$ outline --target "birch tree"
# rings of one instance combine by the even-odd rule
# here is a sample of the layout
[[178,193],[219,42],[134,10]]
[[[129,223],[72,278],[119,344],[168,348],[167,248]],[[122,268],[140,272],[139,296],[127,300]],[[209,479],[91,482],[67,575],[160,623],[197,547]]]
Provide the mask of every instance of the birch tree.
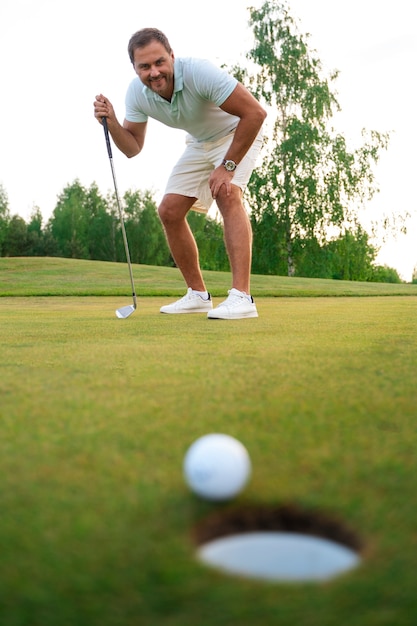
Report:
[[363,130],[363,144],[355,150],[349,150],[346,139],[329,125],[331,118],[340,108],[333,86],[338,76],[337,70],[324,77],[322,64],[314,51],[309,48],[309,35],[302,35],[295,20],[291,16],[286,5],[276,0],[268,0],[258,9],[250,9],[250,23],[254,36],[254,45],[246,56],[250,63],[246,69],[234,68],[239,77],[268,109],[267,137],[261,166],[254,172],[248,188],[254,228],[267,225],[258,244],[269,255],[272,266],[284,255],[287,274],[295,275],[294,244],[299,239],[315,239],[320,243],[324,242],[332,230],[339,236],[352,227],[356,229],[359,209],[377,192],[374,175],[374,166],[378,161],[381,150],[388,146],[389,134]]

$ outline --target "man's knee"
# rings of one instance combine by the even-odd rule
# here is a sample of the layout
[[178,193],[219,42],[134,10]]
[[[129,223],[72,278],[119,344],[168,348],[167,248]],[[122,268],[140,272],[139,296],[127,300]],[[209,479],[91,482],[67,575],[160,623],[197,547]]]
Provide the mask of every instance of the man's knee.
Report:
[[226,213],[239,212],[244,211],[242,190],[237,186],[232,184],[231,188],[231,192],[229,196],[227,196],[225,187],[223,186],[216,200],[220,212],[224,217]]
[[182,221],[185,217],[193,203],[194,199],[174,194],[166,194],[162,200],[158,208],[158,213],[162,223],[167,224]]
[[163,224],[171,222],[175,219],[175,208],[173,204],[164,198],[158,208],[158,212],[160,220]]

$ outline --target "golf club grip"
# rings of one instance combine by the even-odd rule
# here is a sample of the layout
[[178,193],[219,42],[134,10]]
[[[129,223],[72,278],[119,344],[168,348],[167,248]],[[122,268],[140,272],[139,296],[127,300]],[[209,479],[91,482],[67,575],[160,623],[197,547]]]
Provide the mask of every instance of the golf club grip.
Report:
[[107,122],[107,118],[103,116],[102,119],[102,123],[103,125],[106,142],[108,154],[109,158],[112,159],[112,152],[109,134]]

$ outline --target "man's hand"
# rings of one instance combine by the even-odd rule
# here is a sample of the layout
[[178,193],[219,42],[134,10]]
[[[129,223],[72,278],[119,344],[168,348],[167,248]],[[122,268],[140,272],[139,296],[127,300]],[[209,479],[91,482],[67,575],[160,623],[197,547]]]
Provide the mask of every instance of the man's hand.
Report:
[[219,193],[222,185],[225,185],[226,193],[227,196],[230,196],[231,192],[231,182],[234,176],[234,172],[228,172],[221,164],[213,171],[209,179],[209,184],[212,195],[214,200],[215,200]]
[[118,121],[115,112],[111,103],[104,95],[98,94],[94,102],[94,116],[102,125],[102,118],[106,117],[109,131],[116,146],[129,158],[137,155],[142,149],[144,144],[147,122],[139,123],[129,122],[125,120],[122,126]]
[[111,122],[115,122],[116,120],[115,112],[111,103],[106,97],[101,94],[96,96],[94,104],[94,115],[99,122],[102,123],[102,118],[105,117]]

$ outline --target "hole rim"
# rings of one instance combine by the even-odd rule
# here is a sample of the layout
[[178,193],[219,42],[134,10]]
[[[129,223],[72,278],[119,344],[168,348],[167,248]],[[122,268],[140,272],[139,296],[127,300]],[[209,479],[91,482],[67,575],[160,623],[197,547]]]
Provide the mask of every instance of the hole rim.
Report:
[[329,540],[348,548],[362,557],[365,549],[364,538],[347,523],[334,514],[321,510],[309,509],[293,503],[273,505],[255,504],[227,505],[220,510],[216,510],[198,521],[191,530],[192,542],[198,547],[218,538],[250,532],[257,532],[268,531],[297,533]]

